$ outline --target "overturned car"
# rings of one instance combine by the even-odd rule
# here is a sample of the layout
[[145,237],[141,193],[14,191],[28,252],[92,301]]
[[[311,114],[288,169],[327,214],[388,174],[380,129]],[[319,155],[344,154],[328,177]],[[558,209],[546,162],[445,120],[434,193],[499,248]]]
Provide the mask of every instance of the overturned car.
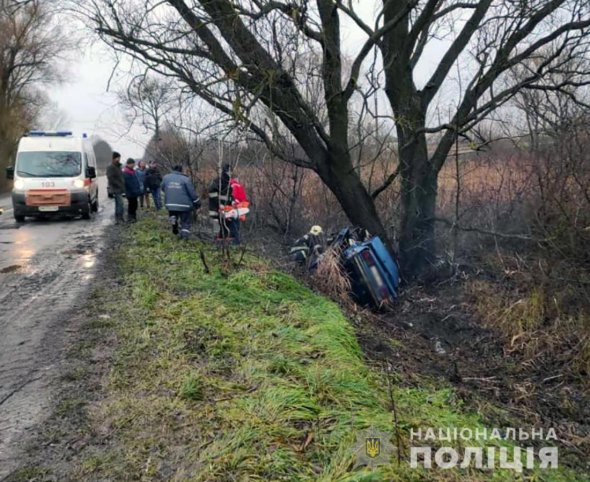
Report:
[[329,250],[333,250],[337,253],[341,270],[349,279],[351,288],[351,295],[359,304],[378,308],[395,300],[398,296],[400,278],[398,266],[394,258],[378,236],[370,237],[366,231],[359,229],[344,228],[336,235],[325,241],[321,227],[313,226],[308,234],[297,240],[292,247],[290,252],[291,260],[308,268],[310,272],[314,272],[320,264]]

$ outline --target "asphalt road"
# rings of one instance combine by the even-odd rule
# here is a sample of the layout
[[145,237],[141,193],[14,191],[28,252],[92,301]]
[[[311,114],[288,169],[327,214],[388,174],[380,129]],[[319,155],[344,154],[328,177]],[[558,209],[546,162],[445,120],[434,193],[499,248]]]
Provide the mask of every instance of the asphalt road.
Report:
[[5,208],[0,218],[0,477],[0,482],[16,467],[29,433],[51,412],[53,390],[65,349],[63,341],[72,314],[81,306],[92,285],[97,256],[102,246],[102,235],[106,226],[111,222],[113,211],[112,201],[106,197],[106,179],[99,178],[100,208],[91,220],[69,219],[28,220],[21,224],[15,224],[9,198],[0,196],[0,207]]

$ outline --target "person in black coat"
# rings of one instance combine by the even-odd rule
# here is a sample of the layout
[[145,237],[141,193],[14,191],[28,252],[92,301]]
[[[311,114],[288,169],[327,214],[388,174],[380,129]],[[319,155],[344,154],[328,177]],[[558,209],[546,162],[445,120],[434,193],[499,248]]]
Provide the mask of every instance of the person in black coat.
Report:
[[152,161],[149,166],[146,172],[145,183],[146,188],[150,191],[153,199],[156,210],[158,210],[162,208],[161,190],[162,178],[159,168],[156,162]]
[[106,174],[108,181],[108,189],[109,195],[113,197],[115,202],[115,220],[116,224],[123,222],[124,214],[124,206],[123,195],[125,191],[125,187],[124,178],[121,167],[121,155],[117,152],[113,152],[112,157],[112,163],[107,167]]
[[240,244],[239,233],[239,219],[229,219],[225,218],[224,212],[224,207],[231,207],[233,201],[231,183],[230,185],[231,173],[231,165],[225,164],[222,168],[221,176],[219,176],[210,183],[208,191],[209,205],[209,216],[219,222],[219,229],[218,240],[225,241],[230,241],[234,244]]

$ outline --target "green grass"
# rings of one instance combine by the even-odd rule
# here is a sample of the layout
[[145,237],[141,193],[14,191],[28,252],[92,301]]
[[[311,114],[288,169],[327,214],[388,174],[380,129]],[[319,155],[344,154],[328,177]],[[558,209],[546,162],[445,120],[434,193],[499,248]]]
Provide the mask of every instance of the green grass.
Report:
[[[411,470],[407,462],[410,429],[422,427],[482,427],[480,414],[466,412],[452,389],[435,387],[425,380],[422,386],[392,388],[399,419],[398,429],[402,442],[403,464],[394,463],[374,469],[354,468],[354,447],[359,431],[371,427],[393,433],[390,397],[385,376],[366,365],[352,328],[336,304],[310,291],[290,276],[269,268],[263,261],[247,255],[240,270],[219,269],[219,256],[213,249],[194,242],[180,243],[155,219],[144,219],[125,233],[117,258],[124,284],[103,298],[103,313],[107,313],[118,338],[113,366],[106,382],[106,399],[92,411],[92,424],[110,436],[105,448],[95,450],[77,469],[77,480],[176,480],[207,481],[285,480],[289,481],[524,480],[506,471],[485,472],[473,470]],[[535,474],[531,480],[577,480],[561,470]],[[206,274],[197,253],[204,248],[212,273]]]

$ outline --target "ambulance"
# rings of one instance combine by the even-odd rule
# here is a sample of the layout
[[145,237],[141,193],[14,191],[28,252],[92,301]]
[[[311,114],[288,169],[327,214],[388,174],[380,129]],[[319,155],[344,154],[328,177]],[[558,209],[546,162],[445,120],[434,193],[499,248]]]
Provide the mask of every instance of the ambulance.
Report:
[[14,211],[14,217],[17,222],[24,222],[26,216],[36,217],[57,214],[80,216],[84,219],[91,219],[91,212],[98,212],[98,188],[96,176],[96,159],[92,145],[85,134],[81,137],[74,137],[71,132],[55,132],[31,131],[20,139],[14,166],[7,168],[7,177],[14,180],[12,195],[12,203]]

